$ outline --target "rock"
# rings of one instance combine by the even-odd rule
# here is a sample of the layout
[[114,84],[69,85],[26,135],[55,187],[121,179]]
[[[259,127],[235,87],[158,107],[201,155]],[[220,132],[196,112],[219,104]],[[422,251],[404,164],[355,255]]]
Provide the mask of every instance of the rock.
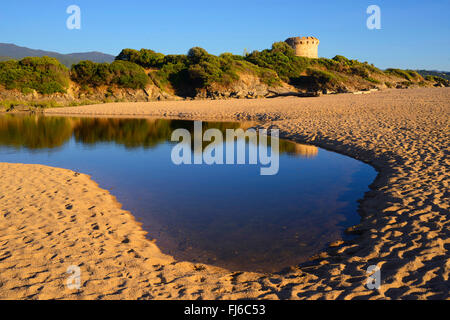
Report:
[[318,97],[322,95],[322,92],[320,91],[312,91],[305,93],[304,96],[307,97]]
[[350,92],[347,88],[343,87],[339,87],[341,88],[338,88],[336,92],[339,93],[348,93]]
[[408,89],[409,86],[402,84],[397,84],[396,87],[396,89]]

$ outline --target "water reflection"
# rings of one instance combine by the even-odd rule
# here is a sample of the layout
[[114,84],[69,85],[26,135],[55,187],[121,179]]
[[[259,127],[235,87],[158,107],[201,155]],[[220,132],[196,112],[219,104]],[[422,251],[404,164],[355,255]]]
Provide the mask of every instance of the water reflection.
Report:
[[[193,131],[194,124],[190,121],[143,119],[43,117],[35,116],[0,115],[0,162],[34,163],[65,168],[88,174],[103,188],[108,190],[142,223],[150,238],[154,239],[163,252],[173,255],[177,259],[213,264],[234,270],[273,271],[302,262],[325,247],[327,243],[342,237],[345,227],[358,223],[357,202],[376,175],[371,167],[353,159],[314,147],[280,140],[279,174],[272,176],[260,176],[258,167],[247,165],[222,166],[218,165],[173,165],[170,156],[174,143],[169,142],[172,132],[180,127]],[[221,130],[241,128],[246,129],[254,124],[242,124],[222,122],[205,122],[202,129],[216,128]]]
[[[94,118],[47,117],[36,115],[2,115],[0,119],[0,145],[10,146],[20,148],[39,149],[60,147],[69,141],[73,134],[77,141],[86,144],[94,144],[103,142],[114,143],[130,148],[152,148],[169,141],[173,131],[179,128],[184,128],[193,133],[194,129],[192,121],[176,120],[142,119]],[[297,144],[284,140],[280,140],[280,152],[295,156],[315,157],[319,149],[313,146]],[[219,129],[224,135],[226,129],[248,128],[256,123],[244,124],[232,122],[204,122],[203,127],[203,132],[211,128]],[[203,149],[211,143],[203,142]]]
[[38,149],[59,147],[65,144],[71,137],[73,133],[73,121],[68,118],[46,118],[37,116],[0,115],[0,145],[9,146],[19,148]]

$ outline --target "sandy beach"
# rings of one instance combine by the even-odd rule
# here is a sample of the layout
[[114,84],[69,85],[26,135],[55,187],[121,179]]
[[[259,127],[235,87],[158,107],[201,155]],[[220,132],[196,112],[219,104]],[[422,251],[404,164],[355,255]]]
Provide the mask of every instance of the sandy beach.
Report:
[[[106,104],[45,110],[47,115],[149,117],[206,120],[258,121],[263,128],[279,128],[281,137],[297,142],[307,143],[347,155],[370,164],[378,170],[378,176],[360,203],[361,223],[352,231],[360,236],[353,241],[336,244],[304,265],[292,266],[278,274],[263,274],[244,272],[231,272],[216,267],[175,260],[160,251],[156,244],[148,240],[132,213],[125,211],[109,192],[100,188],[89,176],[68,170],[37,165],[0,163],[0,299],[450,299],[450,227],[449,220],[450,146],[450,88],[389,90],[361,95],[345,94],[308,98],[285,97],[272,99],[175,101]],[[67,268],[72,265],[79,266],[81,271],[81,287],[78,291],[66,288]],[[368,290],[366,268],[376,264],[381,270],[381,287],[377,290]]]

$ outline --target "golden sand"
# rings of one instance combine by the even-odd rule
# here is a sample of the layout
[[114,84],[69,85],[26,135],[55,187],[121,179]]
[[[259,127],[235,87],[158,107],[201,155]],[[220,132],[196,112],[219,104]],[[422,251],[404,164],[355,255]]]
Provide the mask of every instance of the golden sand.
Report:
[[[145,233],[130,213],[124,211],[108,192],[99,188],[88,176],[67,170],[36,165],[0,164],[0,298],[63,299],[229,299],[250,298],[273,299],[391,299],[449,299],[450,244],[449,205],[449,135],[450,88],[435,89],[389,90],[367,95],[336,95],[317,98],[283,98],[258,100],[192,101],[109,104],[47,110],[48,114],[153,116],[175,118],[213,120],[248,120],[263,121],[262,127],[278,127],[283,137],[298,142],[305,142],[342,153],[371,164],[380,172],[361,204],[362,223],[355,228],[361,235],[357,240],[336,245],[320,255],[308,266],[295,267],[278,274],[260,274],[244,272],[233,272],[210,266],[178,261],[161,253],[155,244],[145,238]],[[372,264],[381,268],[382,285],[378,291],[366,288],[367,269]],[[81,289],[71,291],[66,287],[67,269],[72,264],[81,268]]]

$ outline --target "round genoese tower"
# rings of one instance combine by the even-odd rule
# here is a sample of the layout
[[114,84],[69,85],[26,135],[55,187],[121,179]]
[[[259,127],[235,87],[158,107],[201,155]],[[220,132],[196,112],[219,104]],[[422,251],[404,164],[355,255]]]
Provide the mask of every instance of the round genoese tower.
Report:
[[312,58],[318,58],[318,47],[320,42],[317,38],[313,37],[290,37],[292,38],[288,38],[285,42],[291,46],[294,49],[297,56]]

